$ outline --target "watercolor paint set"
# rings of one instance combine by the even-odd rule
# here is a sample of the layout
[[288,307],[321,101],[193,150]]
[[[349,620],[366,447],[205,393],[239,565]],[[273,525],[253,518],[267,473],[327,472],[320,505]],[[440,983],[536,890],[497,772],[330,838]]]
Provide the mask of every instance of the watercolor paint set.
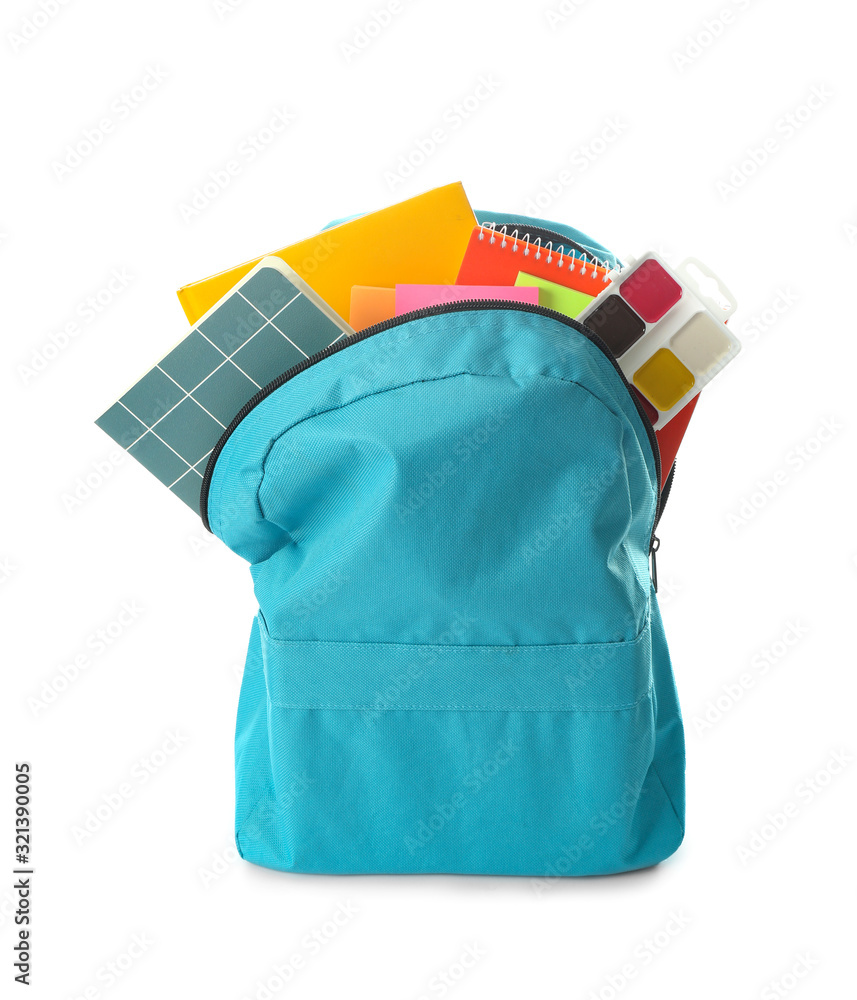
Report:
[[698,260],[690,258],[673,270],[655,252],[649,252],[617,272],[611,273],[611,283],[577,318],[601,338],[614,356],[626,377],[639,393],[656,430],[661,429],[687,405],[740,351],[741,344],[724,323],[735,309],[735,300],[716,276]]

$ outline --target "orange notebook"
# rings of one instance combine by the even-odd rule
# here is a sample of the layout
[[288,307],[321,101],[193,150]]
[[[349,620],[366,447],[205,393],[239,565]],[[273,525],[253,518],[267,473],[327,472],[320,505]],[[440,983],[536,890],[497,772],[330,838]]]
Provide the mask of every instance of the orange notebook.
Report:
[[[344,320],[348,321],[352,286],[359,285],[394,287],[397,282],[408,283],[450,284],[454,282],[476,220],[461,184],[457,183],[434,189],[416,197],[338,225],[274,253],[298,273]],[[189,321],[193,324],[259,262],[259,258],[181,288],[177,294]]]
[[456,283],[476,285],[515,285],[520,271],[590,295],[596,296],[608,286],[607,269],[571,256],[562,255],[549,247],[478,226],[472,231]]

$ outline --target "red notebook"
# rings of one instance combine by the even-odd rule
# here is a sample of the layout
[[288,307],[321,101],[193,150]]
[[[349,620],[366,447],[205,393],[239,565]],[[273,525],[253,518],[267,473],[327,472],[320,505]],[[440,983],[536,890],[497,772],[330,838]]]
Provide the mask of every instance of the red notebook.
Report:
[[676,455],[692,415],[702,394],[700,392],[671,420],[661,429],[655,432],[658,441],[661,459],[662,488],[675,461]]
[[[655,431],[661,462],[661,489],[666,482],[684,435],[700,394],[698,394],[663,427]],[[653,423],[657,420],[658,412],[652,405],[633,385],[630,389],[634,394]]]
[[477,226],[472,232],[457,279],[457,284],[514,286],[520,271],[594,296],[605,289],[609,283],[606,279],[607,269],[571,256],[558,253],[550,247]]

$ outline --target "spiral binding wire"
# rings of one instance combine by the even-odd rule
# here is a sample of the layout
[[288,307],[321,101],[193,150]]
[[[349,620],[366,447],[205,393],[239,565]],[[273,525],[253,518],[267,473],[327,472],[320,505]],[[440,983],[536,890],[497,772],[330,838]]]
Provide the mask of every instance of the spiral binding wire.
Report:
[[[535,260],[540,260],[545,256],[545,263],[550,264],[556,260],[556,266],[562,268],[567,264],[568,270],[573,271],[579,264],[579,274],[586,276],[587,266],[591,266],[590,278],[595,279],[601,277],[602,283],[607,283],[611,280],[610,273],[616,269],[611,262],[600,259],[591,248],[586,248],[584,256],[578,256],[576,251],[569,246],[567,253],[561,252],[566,249],[564,244],[559,244],[560,249],[555,249],[551,240],[544,245],[540,236],[531,241],[529,231],[520,236],[517,227],[509,234],[507,225],[503,225],[498,229],[495,222],[480,223],[478,240],[484,240],[487,234],[489,244],[495,244],[499,241],[499,249],[506,249],[511,242],[511,253],[519,252],[519,243],[523,244],[522,256],[527,257],[532,251]],[[599,275],[599,268],[603,273]]]

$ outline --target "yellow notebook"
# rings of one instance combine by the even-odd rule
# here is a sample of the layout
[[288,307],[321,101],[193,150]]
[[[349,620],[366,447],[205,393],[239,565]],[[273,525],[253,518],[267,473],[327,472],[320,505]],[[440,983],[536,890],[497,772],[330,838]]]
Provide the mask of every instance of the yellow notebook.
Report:
[[[288,264],[347,322],[349,316],[351,291],[353,285],[393,286],[397,283],[454,284],[471,234],[477,223],[461,184],[456,183],[435,189],[389,207],[346,222],[274,253]],[[183,287],[176,293],[190,322],[194,324],[259,262],[259,258]]]

